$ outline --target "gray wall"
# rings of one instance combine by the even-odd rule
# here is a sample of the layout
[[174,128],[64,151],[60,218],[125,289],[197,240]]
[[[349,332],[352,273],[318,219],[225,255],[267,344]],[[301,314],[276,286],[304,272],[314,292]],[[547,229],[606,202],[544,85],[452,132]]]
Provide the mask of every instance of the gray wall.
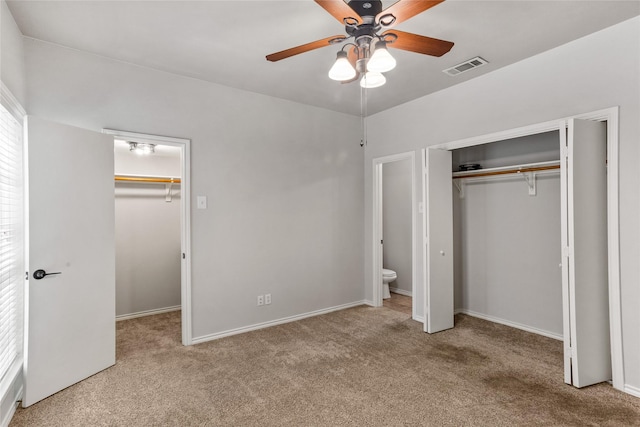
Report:
[[529,196],[527,185],[522,177],[514,176],[508,178],[465,184],[464,198],[458,198],[458,191],[454,187],[454,229],[455,307],[513,322],[553,334],[562,336],[562,286],[560,264],[561,260],[560,199],[560,180],[558,175],[537,177],[537,196]]
[[[638,264],[640,233],[638,146],[640,138],[640,79],[640,17],[630,20],[482,76],[375,115],[367,120],[369,141],[365,155],[365,176],[372,177],[371,165],[374,158],[416,150],[429,146],[515,128],[620,105],[620,152],[619,189],[622,313],[623,342],[625,378],[628,385],[640,390],[640,336],[637,332],[640,327],[640,281]],[[365,238],[365,290],[367,300],[372,298],[372,222],[372,209],[365,209]],[[365,180],[365,206],[372,206],[372,184],[370,178]],[[415,234],[417,239],[424,234],[420,220]],[[421,171],[420,155],[416,155],[416,170]],[[418,194],[422,192],[422,181],[417,178]],[[419,244],[418,260],[423,258],[423,250]],[[418,268],[419,281],[423,283],[422,270]],[[424,298],[421,288],[417,298]],[[418,303],[419,316],[424,315]]]
[[412,207],[411,192],[412,188],[411,161],[407,159],[383,164],[383,267],[396,271],[398,279],[390,284],[392,291],[396,288],[410,295],[412,291],[412,221],[411,217]]
[[[181,239],[180,218],[181,190],[180,185],[173,185],[171,203],[165,200],[166,190],[164,184],[148,184],[117,182],[115,187],[116,253],[116,315],[120,316],[181,305]],[[116,174],[124,174],[179,177],[181,172],[180,159],[180,150],[175,147],[157,147],[155,155],[141,156],[129,151],[128,147],[116,144],[114,166]]]
[[26,102],[25,75],[23,38],[12,15],[8,8],[7,3],[3,0],[0,3],[0,80],[11,92],[25,109],[27,107]]
[[[363,152],[359,145],[359,123],[356,117],[132,65],[25,38],[28,99],[31,113],[51,120],[97,131],[108,128],[191,139],[191,166],[192,202],[200,194],[208,197],[208,210],[198,210],[192,205],[191,223],[193,336],[199,337],[363,300]],[[271,293],[273,302],[270,306],[256,307],[256,295]]]

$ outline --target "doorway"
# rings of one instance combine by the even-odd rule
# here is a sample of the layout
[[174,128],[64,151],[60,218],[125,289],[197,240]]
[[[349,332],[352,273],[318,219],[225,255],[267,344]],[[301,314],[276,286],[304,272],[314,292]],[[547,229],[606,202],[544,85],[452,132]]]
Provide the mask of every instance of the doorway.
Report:
[[[408,152],[374,159],[374,239],[373,288],[373,306],[393,306],[399,311],[408,312],[409,307],[412,318],[416,320],[416,296],[415,269],[416,265],[415,250],[415,213],[416,209],[415,190],[415,152]],[[387,284],[390,293],[385,300],[383,278],[383,270],[392,270],[396,278]]]
[[114,165],[116,209],[116,321],[181,310],[182,343],[188,346],[191,342],[190,307],[189,204],[189,140],[105,129],[103,133],[114,135]]
[[[579,122],[606,122],[606,128],[603,133],[606,146],[605,151],[607,171],[603,188],[605,193],[602,199],[606,206],[606,217],[604,221],[606,253],[602,260],[605,272],[604,295],[608,295],[605,306],[608,328],[600,328],[600,332],[607,333],[607,351],[610,355],[613,386],[618,389],[624,389],[624,376],[622,360],[622,336],[621,325],[619,263],[618,179],[618,107],[497,133],[429,147],[422,152],[428,161],[430,151],[435,153],[552,131],[560,131],[561,142],[570,140]],[[563,304],[565,355],[565,382],[571,381],[571,365],[577,366],[578,348],[570,341],[577,338],[575,334],[576,322],[580,323],[580,328],[587,327],[576,315],[576,306],[567,302],[575,297],[576,288],[572,282],[571,277],[565,277],[567,272],[578,262],[574,260],[572,247],[563,247],[562,253],[563,277]],[[577,158],[571,149],[572,142],[565,145],[561,144],[562,154],[568,161],[561,161],[563,173],[571,174],[573,158]],[[562,189],[563,205],[563,217],[571,214],[571,189]],[[432,275],[431,269],[439,269],[438,265],[430,265],[428,257],[423,257],[423,267]],[[451,188],[451,173],[449,168],[448,177],[443,174],[439,179],[432,181],[439,185],[443,182],[448,182]],[[440,301],[427,299],[428,309],[439,306]],[[450,283],[439,283],[436,287],[449,289],[453,286],[453,279]],[[569,187],[580,182],[570,176],[567,178]],[[429,187],[427,183],[425,202],[429,203]],[[567,217],[568,227],[572,227],[573,218]],[[423,164],[428,175],[432,174],[424,162]],[[564,236],[567,229],[563,228],[563,242],[567,241]],[[598,295],[603,295],[601,286]],[[567,319],[571,319],[572,324],[568,325]],[[583,357],[587,352],[582,352]]]

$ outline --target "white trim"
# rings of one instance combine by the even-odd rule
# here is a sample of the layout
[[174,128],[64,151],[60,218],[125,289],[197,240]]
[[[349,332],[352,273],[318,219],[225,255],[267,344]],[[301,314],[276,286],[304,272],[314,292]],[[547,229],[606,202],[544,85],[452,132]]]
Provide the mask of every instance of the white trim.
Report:
[[[552,131],[557,131],[566,128],[568,120],[575,119],[602,121],[607,121],[607,146],[608,168],[607,181],[608,203],[608,253],[610,326],[613,387],[624,392],[624,368],[621,311],[620,252],[619,197],[619,106],[608,108],[567,117],[560,119],[489,134],[436,145],[428,147],[450,150]],[[423,259],[423,270],[426,270],[426,259]]]
[[526,325],[492,316],[476,312],[467,309],[459,308],[454,311],[455,314],[463,314],[500,324],[540,335],[557,340],[562,341],[564,340],[562,334],[560,334],[540,329]]
[[18,401],[22,399],[23,391],[22,371],[23,365],[23,361],[22,357],[18,357],[11,366],[0,384],[0,415],[3,417],[0,420],[0,427],[7,427],[9,424],[15,412],[18,405]]
[[375,306],[372,300],[363,300],[363,304],[373,307],[375,307]]
[[640,388],[636,387],[626,384],[623,391],[633,396],[640,398]]
[[[382,203],[383,165],[386,163],[405,160],[409,160],[411,165],[411,214],[412,240],[411,244],[412,248],[412,295],[416,294],[416,289],[417,285],[416,281],[417,275],[416,240],[415,235],[416,229],[416,210],[417,212],[415,152],[411,151],[372,159],[373,181],[373,225],[372,256],[373,260],[372,265],[373,271],[372,277],[373,301],[374,307],[379,307],[383,305],[382,290],[382,279],[381,274],[383,266],[382,263],[383,254],[380,246],[377,242],[382,240]],[[412,313],[414,316],[417,312],[417,303],[415,299],[412,302]]]
[[394,287],[389,287],[390,292],[406,296],[411,297],[412,297],[412,291],[409,291],[402,289]]
[[624,384],[624,366],[622,332],[621,284],[620,273],[620,260],[619,187],[619,107],[615,107],[607,110],[607,114],[602,114],[607,122],[607,149],[608,167],[607,178],[608,256],[609,292],[609,308],[612,367],[612,381],[614,388],[622,389]]
[[148,142],[163,145],[179,146],[190,142],[190,139],[178,138],[147,134],[117,130],[113,129],[103,128],[101,133],[112,135],[117,139],[126,139],[127,141],[147,143]]
[[26,112],[19,102],[7,87],[5,84],[0,81],[0,101],[2,104],[14,117],[22,125],[24,117],[26,116]]
[[265,322],[255,324],[212,334],[192,338],[192,344],[197,344],[222,338],[230,336],[279,325],[282,324],[293,322],[307,318],[325,314],[350,308],[363,305],[371,305],[369,300],[369,302],[362,300],[328,308],[305,313]]
[[181,248],[185,258],[182,259],[181,278],[181,309],[182,341],[183,345],[192,345],[192,297],[191,274],[191,203],[190,199],[191,193],[190,170],[190,152],[191,140],[189,139],[161,136],[109,129],[102,129],[103,133],[112,135],[116,138],[121,138],[135,142],[143,142],[174,146],[181,148],[181,205]]
[[427,238],[427,212],[426,208],[427,198],[426,188],[427,180],[427,165],[426,163],[427,149],[421,149],[421,167],[422,201],[422,231],[421,248],[422,256],[421,260],[422,264],[422,280],[423,296],[422,300],[423,310],[423,331],[428,334],[429,326],[428,322],[429,318],[429,305],[427,295],[427,254],[426,250]]
[[425,317],[423,316],[412,316],[412,319],[419,322],[424,324],[425,320]]
[[116,321],[120,321],[149,316],[165,313],[177,311],[181,310],[181,304],[176,306],[168,307],[157,309],[147,310],[139,312],[127,314],[119,315],[116,316]]

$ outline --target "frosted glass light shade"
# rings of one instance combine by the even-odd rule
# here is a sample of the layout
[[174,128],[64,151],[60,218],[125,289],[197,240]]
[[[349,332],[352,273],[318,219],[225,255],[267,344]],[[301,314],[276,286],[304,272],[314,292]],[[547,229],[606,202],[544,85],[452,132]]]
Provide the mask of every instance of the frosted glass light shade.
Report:
[[368,71],[363,77],[360,81],[360,86],[364,88],[374,88],[382,86],[386,83],[386,78],[382,74],[378,72]]
[[336,61],[331,68],[328,74],[331,79],[339,81],[346,81],[352,79],[356,76],[356,71],[347,58],[347,53],[343,51],[339,51],[337,55]]
[[367,71],[377,72],[381,73],[389,71],[395,68],[396,64],[396,60],[388,51],[386,47],[386,42],[378,42],[375,49],[373,54],[369,60],[367,64]]

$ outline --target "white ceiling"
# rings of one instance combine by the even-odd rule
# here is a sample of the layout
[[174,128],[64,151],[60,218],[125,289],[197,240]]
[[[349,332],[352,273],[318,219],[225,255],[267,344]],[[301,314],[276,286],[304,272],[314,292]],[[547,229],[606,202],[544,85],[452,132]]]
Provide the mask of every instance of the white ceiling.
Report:
[[[265,55],[333,35],[344,34],[344,27],[312,0],[158,1],[58,1],[8,0],[9,7],[20,29],[25,36],[152,68],[355,115],[360,115],[360,89],[357,83],[341,84],[328,79],[327,74],[339,47],[327,47],[273,63],[266,61]],[[387,85],[368,91],[368,114],[375,113],[495,70],[640,14],[640,2],[636,0],[569,1],[515,0],[504,1],[466,0],[449,0],[397,26],[401,30],[455,42],[453,49],[442,57],[438,58],[398,50],[391,50],[399,65],[387,75]],[[455,77],[444,74],[442,70],[476,56],[484,57],[490,64]],[[385,8],[395,1],[383,1]]]

